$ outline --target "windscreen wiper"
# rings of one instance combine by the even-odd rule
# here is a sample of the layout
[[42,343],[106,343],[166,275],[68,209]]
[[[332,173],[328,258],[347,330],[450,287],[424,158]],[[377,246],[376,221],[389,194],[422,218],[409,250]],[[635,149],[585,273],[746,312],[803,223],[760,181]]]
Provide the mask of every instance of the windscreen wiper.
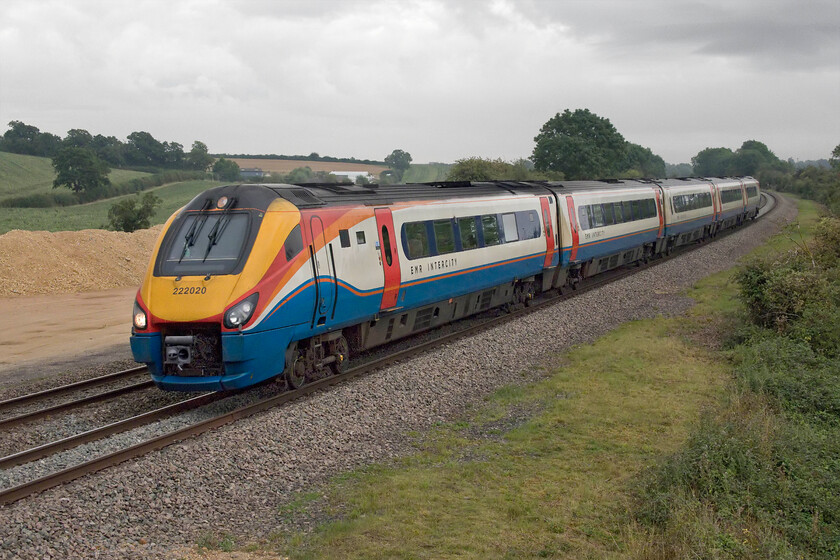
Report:
[[[178,262],[180,263],[186,254],[189,248],[195,244],[195,240],[199,234],[205,223],[207,218],[207,214],[202,214],[196,217],[186,235],[184,245]],[[212,204],[212,201],[208,199],[205,202],[200,211],[201,212],[207,211]]]
[[236,200],[234,197],[225,208],[213,228],[208,235],[208,244],[202,262],[205,262],[213,246],[217,244],[231,220],[230,212],[236,204]]

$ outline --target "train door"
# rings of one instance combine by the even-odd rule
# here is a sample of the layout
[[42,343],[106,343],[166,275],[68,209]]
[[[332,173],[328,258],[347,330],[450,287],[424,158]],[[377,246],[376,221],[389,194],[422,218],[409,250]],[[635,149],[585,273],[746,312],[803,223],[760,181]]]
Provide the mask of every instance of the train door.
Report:
[[401,279],[399,259],[397,248],[398,244],[391,211],[387,208],[378,208],[374,210],[376,219],[381,259],[384,273],[384,289],[380,310],[390,309],[397,306],[397,302]]
[[336,284],[332,246],[327,244],[322,219],[315,214],[310,219],[309,223],[311,239],[310,250],[310,256],[315,284],[315,307],[313,313],[312,326],[327,324],[327,316],[333,312],[336,294]]
[[565,196],[566,200],[569,218],[571,233],[571,239],[572,243],[569,261],[572,262],[576,261],[579,244],[579,236],[576,212],[574,201],[572,196]]
[[550,210],[548,197],[542,196],[540,199],[541,208],[543,216],[546,242],[546,252],[544,264],[544,268],[550,268],[553,263],[553,259],[555,252],[555,234],[551,218],[552,214]]
[[658,237],[662,238],[665,225],[665,208],[663,202],[664,195],[660,188],[654,188],[655,194],[656,205],[658,213],[659,220]]

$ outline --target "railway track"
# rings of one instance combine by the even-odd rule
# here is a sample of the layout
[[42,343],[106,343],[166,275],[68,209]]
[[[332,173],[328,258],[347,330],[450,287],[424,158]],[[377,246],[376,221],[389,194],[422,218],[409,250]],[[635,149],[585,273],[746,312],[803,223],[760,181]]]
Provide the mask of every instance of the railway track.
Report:
[[[0,429],[7,429],[13,426],[32,421],[83,406],[104,401],[122,395],[152,387],[154,383],[145,378],[132,384],[122,384],[128,379],[141,376],[147,372],[147,367],[141,366],[61,386],[0,401],[0,412],[4,417],[0,419]],[[35,407],[41,403],[51,403],[55,398],[75,392],[83,393],[83,395],[68,401],[45,405],[28,411],[15,414],[10,411],[20,407]],[[104,385],[119,385],[116,388],[90,394],[91,390],[101,387]]]
[[[502,315],[481,321],[476,324],[370,361],[339,374],[315,381],[295,390],[282,392],[168,432],[157,435],[135,444],[53,473],[0,491],[0,505],[8,504],[34,494],[146,454],[150,452],[256,414],[406,359],[452,341],[469,336],[511,320],[517,319],[578,294],[594,290],[641,270],[659,265],[692,249],[697,245],[684,247],[670,256],[633,267],[621,269],[588,280],[576,290],[534,300],[532,304]],[[0,468],[6,469],[56,453],[66,449],[131,429],[188,410],[192,410],[225,398],[230,394],[210,393],[74,436],[5,457],[0,459]],[[759,216],[764,216],[775,207],[775,197],[767,194]],[[738,230],[729,230],[726,235]]]

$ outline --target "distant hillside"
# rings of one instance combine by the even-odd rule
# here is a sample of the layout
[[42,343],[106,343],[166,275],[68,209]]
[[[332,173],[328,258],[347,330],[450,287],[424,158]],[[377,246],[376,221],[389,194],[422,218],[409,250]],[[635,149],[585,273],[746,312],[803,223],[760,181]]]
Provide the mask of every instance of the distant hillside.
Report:
[[51,189],[55,174],[49,158],[0,152],[0,199],[29,194],[36,192],[42,192],[47,189]]
[[[137,195],[123,195],[86,204],[62,207],[42,208],[0,208],[0,235],[15,229],[35,231],[74,231],[88,229],[106,229],[108,222],[108,211],[111,205],[124,198]],[[156,211],[151,221],[152,225],[162,224],[178,209],[188,202],[199,193],[222,183],[206,180],[196,180],[168,184],[160,187],[148,189],[162,199],[162,204]]]
[[385,166],[384,161],[373,160],[365,159],[361,160],[354,157],[346,158],[341,158],[329,156],[321,156],[315,152],[307,156],[299,155],[292,155],[260,154],[255,155],[251,154],[213,154],[213,157],[223,157],[227,159],[246,159],[275,160],[288,160],[297,161],[320,162],[338,163],[361,164],[381,166]]
[[[17,154],[6,152],[0,152],[0,200],[22,196],[31,195],[53,191],[53,181],[56,175],[52,166],[50,158]],[[134,178],[149,175],[148,173],[127,170],[113,169],[109,175],[111,182],[115,184],[120,184]]]
[[376,165],[357,162],[353,163],[345,162],[333,162],[302,160],[255,158],[245,158],[231,157],[230,159],[238,164],[240,168],[258,168],[267,173],[272,172],[286,174],[297,168],[308,167],[314,171],[364,171],[376,175],[389,168],[383,164]]

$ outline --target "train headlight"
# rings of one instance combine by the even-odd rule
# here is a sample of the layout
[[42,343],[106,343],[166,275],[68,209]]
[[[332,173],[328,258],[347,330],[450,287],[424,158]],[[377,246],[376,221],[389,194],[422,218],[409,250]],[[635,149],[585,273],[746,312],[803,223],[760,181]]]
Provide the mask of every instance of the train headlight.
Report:
[[138,330],[142,330],[146,329],[147,325],[147,317],[145,312],[135,299],[133,311],[133,323],[134,327]]
[[255,293],[240,302],[230,308],[224,315],[224,325],[228,328],[235,328],[240,327],[248,322],[256,308],[259,294]]

